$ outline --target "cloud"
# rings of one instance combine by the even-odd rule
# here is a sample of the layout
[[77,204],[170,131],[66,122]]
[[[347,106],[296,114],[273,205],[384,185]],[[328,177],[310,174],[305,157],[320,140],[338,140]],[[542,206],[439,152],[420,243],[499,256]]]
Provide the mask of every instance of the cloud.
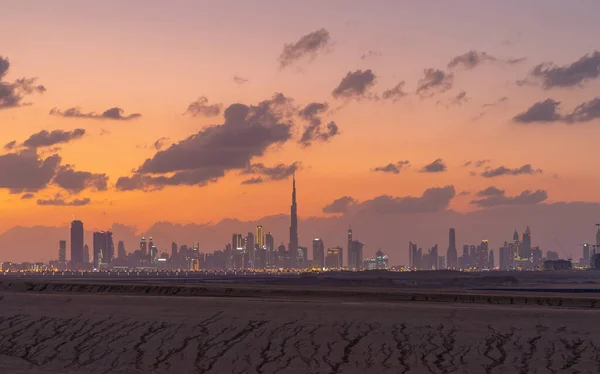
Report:
[[36,85],[37,78],[20,78],[11,83],[3,80],[9,70],[10,66],[9,60],[1,56],[0,57],[0,110],[4,109],[13,108],[29,105],[30,104],[23,101],[26,97],[36,93],[44,93],[47,89],[42,85]]
[[348,72],[346,76],[341,81],[337,87],[332,92],[332,97],[340,99],[348,99],[357,98],[355,99],[367,98],[368,91],[376,82],[376,77],[370,69],[366,70],[356,70],[352,72]]
[[395,163],[390,163],[384,166],[377,167],[373,169],[373,171],[378,172],[388,173],[399,174],[402,169],[409,166],[410,162],[407,160],[403,160]]
[[545,63],[539,64],[533,68],[529,75],[529,80],[523,80],[521,84],[533,82],[539,82],[544,89],[571,87],[579,87],[591,80],[597,79],[600,74],[600,51],[594,51],[593,53],[584,55],[576,61],[568,65],[558,66],[552,63]]
[[353,198],[349,196],[344,196],[335,200],[330,204],[326,205],[322,210],[323,213],[333,213],[331,214],[347,213],[351,208],[357,204],[357,201]]
[[477,196],[487,197],[494,196],[503,196],[505,192],[506,191],[498,189],[494,186],[491,186],[487,188],[478,192],[477,191]]
[[238,84],[240,85],[248,82],[248,79],[246,79],[237,75],[233,77],[233,81]]
[[155,150],[159,151],[164,148],[166,142],[168,142],[169,138],[167,137],[162,137],[158,139],[152,145]]
[[453,73],[447,73],[443,71],[430,68],[424,70],[424,77],[419,80],[417,88],[416,93],[422,97],[431,97],[437,93],[441,93],[447,91],[451,89],[453,85],[453,80],[454,76]]
[[59,116],[67,118],[80,118],[89,119],[108,120],[127,121],[135,119],[141,117],[141,113],[136,113],[125,116],[124,114],[124,110],[118,107],[114,107],[106,110],[102,113],[98,114],[94,112],[87,112],[89,113],[82,112],[80,108],[76,107],[72,107],[67,109],[63,111],[57,108],[53,108],[49,113],[50,115]]
[[309,123],[304,129],[303,133],[299,141],[300,144],[305,147],[310,146],[315,141],[327,142],[333,137],[339,134],[339,129],[336,123],[332,121],[327,124],[325,129],[322,128],[322,122],[321,115],[328,110],[329,107],[327,103],[322,103],[314,102],[307,105],[298,112],[299,117]]
[[471,50],[463,54],[455,57],[448,63],[447,67],[450,69],[461,67],[467,70],[472,69],[486,62],[500,62],[512,65],[525,61],[526,57],[508,59],[504,60],[500,59],[489,54],[483,51]]
[[457,195],[460,196],[466,196],[470,195],[470,192],[468,191],[462,191]]
[[581,123],[588,122],[600,118],[600,97],[596,97],[596,98],[578,105],[571,113],[564,116],[564,121],[570,124]]
[[491,103],[487,103],[482,105],[482,108],[484,108],[496,106],[504,102],[508,101],[508,97],[504,96],[503,96],[496,101]]
[[366,212],[384,214],[413,213],[430,213],[439,212],[447,209],[450,201],[455,197],[456,193],[453,186],[440,187],[426,189],[420,197],[414,197],[410,196],[402,197],[394,197],[387,195],[382,195],[370,200],[365,201],[357,205],[357,209]]
[[530,164],[526,164],[518,168],[511,169],[504,166],[500,166],[496,168],[492,168],[484,170],[480,175],[487,178],[491,178],[499,176],[509,175],[513,176],[522,175],[529,175],[540,174],[544,171],[540,169],[533,169]]
[[326,50],[330,45],[330,37],[329,32],[323,28],[302,36],[297,42],[293,43],[285,44],[282,52],[279,58],[280,68],[284,68],[294,63],[307,56],[311,59],[315,59],[319,52]]
[[131,177],[122,177],[117,180],[116,187],[120,190],[152,190],[171,185],[190,185],[203,186],[224,176],[227,171],[247,168],[253,158],[262,156],[270,147],[283,144],[291,139],[293,123],[288,117],[294,110],[291,106],[291,99],[276,93],[270,100],[265,100],[256,105],[232,104],[224,112],[224,123],[220,125],[210,126],[156,153],[152,158],[148,158]]
[[86,189],[90,189],[98,191],[103,191],[107,190],[108,178],[106,174],[100,174],[82,171],[75,171],[71,165],[65,165],[59,167],[57,172],[53,180],[53,183],[66,190],[72,193],[78,193]]
[[[294,173],[300,168],[300,162],[295,162],[289,165],[286,165],[282,163],[276,165],[272,167],[265,166],[263,163],[257,163],[249,165],[245,170],[242,170],[241,174],[246,175],[260,175],[261,182],[266,180],[261,177],[264,177],[269,180],[281,180],[286,179]],[[249,184],[248,182],[242,184]]]
[[31,193],[26,193],[21,196],[21,200],[26,200],[31,199],[35,197],[35,195]]
[[36,204],[43,206],[80,206],[89,205],[91,202],[90,198],[76,199],[70,201],[66,200],[58,193],[55,197],[47,199],[38,199]]
[[516,115],[513,119],[514,122],[522,124],[525,124],[537,122],[553,122],[560,121],[563,117],[558,113],[558,109],[560,105],[560,102],[550,99],[546,99],[546,100],[535,103],[530,108],[523,112]]
[[361,60],[364,60],[371,57],[380,57],[381,55],[381,53],[371,50],[369,50],[365,52],[361,55]]
[[252,178],[244,180],[240,183],[243,185],[259,184],[264,182],[264,179],[260,177],[254,177],[256,178]]
[[382,99],[386,100],[390,99],[395,102],[399,100],[401,98],[407,95],[407,94],[403,89],[405,85],[405,84],[404,80],[392,88],[384,91],[382,94]]
[[208,99],[204,96],[202,96],[195,101],[189,104],[188,109],[187,107],[186,113],[190,113],[193,116],[197,116],[199,115],[207,117],[218,116],[221,112],[222,104],[214,104],[208,105]]
[[423,173],[430,173],[443,172],[447,170],[447,166],[444,163],[442,159],[439,158],[437,159],[431,163],[426,165],[422,168],[419,171]]
[[454,105],[461,106],[461,105],[469,100],[465,91],[460,91],[457,95],[450,100],[450,105]]
[[49,184],[61,162],[61,157],[55,154],[42,159],[35,149],[26,149],[19,152],[0,155],[0,188],[9,189],[11,193],[31,192],[35,192],[44,188]]
[[475,168],[479,168],[487,165],[488,163],[489,165],[490,160],[486,159],[482,159],[484,160],[470,160],[464,163],[463,166],[463,167],[474,166]]
[[28,139],[24,141],[23,146],[33,148],[45,147],[49,147],[57,144],[66,143],[80,138],[84,136],[86,132],[85,129],[79,128],[72,131],[58,130],[54,130],[50,132],[46,130],[43,130],[37,133],[31,135]]
[[7,150],[11,150],[16,147],[17,142],[14,140],[12,141],[11,141],[5,144],[4,149]]
[[[532,205],[540,203],[547,200],[548,196],[546,190],[537,190],[533,192],[529,190],[524,190],[521,194],[514,196],[506,196],[504,191],[495,189],[492,194],[484,195],[477,195],[482,196],[487,196],[483,198],[471,201],[470,204],[472,204],[482,208],[511,205]],[[488,191],[491,187],[486,190],[480,192]]]

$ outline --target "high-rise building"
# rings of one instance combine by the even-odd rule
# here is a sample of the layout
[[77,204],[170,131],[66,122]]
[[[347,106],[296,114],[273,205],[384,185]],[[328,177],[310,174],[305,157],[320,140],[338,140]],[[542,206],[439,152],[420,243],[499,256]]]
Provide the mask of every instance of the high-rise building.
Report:
[[446,257],[444,256],[438,256],[438,265],[437,269],[440,270],[444,270],[447,268],[446,265]]
[[178,252],[178,246],[176,242],[172,242],[171,255],[172,258],[176,256]]
[[420,270],[422,266],[421,261],[421,254],[416,244],[411,241],[409,241],[409,267],[412,269],[416,270]]
[[264,238],[263,227],[262,225],[258,225],[256,231],[256,246],[259,250],[260,249],[264,248]]
[[349,243],[348,256],[348,269],[361,269],[363,262],[363,250],[364,244],[357,240],[353,240]]
[[148,247],[146,240],[144,236],[143,235],[140,241],[140,249],[141,253],[143,256],[147,255]]
[[117,257],[120,259],[125,259],[127,256],[124,243],[123,241],[119,241],[118,244]]
[[288,248],[289,253],[296,253],[298,246],[298,230],[297,213],[296,190],[295,177],[295,173],[293,176],[293,181],[292,202],[290,212],[291,214],[290,237]]
[[86,243],[83,248],[83,263],[85,264],[89,264],[90,262],[90,250],[88,245]]
[[255,238],[253,233],[252,232],[248,232],[248,234],[246,238],[245,257],[245,264],[244,268],[252,268],[254,263]]
[[83,265],[84,261],[83,257],[84,239],[84,229],[83,222],[78,220],[74,220],[71,224],[71,266],[75,269],[79,268]]
[[596,234],[596,252],[599,253],[600,253],[600,227],[599,227]]
[[523,234],[523,238],[519,250],[519,257],[522,259],[527,259],[531,257],[531,232],[529,226],[527,226],[526,230]]
[[58,261],[64,263],[66,262],[66,250],[67,244],[66,240],[60,240],[59,242]]
[[357,268],[356,260],[355,255],[353,249],[352,240],[353,242],[353,234],[352,229],[350,224],[348,229],[347,236],[347,247],[348,257],[347,255],[348,267],[350,269]]
[[322,268],[326,267],[325,266],[325,253],[323,240],[316,237],[313,241],[313,254],[312,252],[313,260],[313,267]]
[[330,248],[327,250],[327,254],[325,262],[325,266],[330,269],[336,269],[341,268],[341,258],[342,248],[338,247],[333,247],[335,248]]
[[268,266],[272,266],[276,265],[276,261],[275,260],[277,256],[275,252],[274,241],[273,235],[270,232],[266,234],[265,239],[265,247],[267,259],[267,264]]
[[109,264],[114,257],[114,246],[112,237],[112,233],[108,231],[104,231],[100,232],[93,232],[93,263],[95,268],[99,268],[101,264]]
[[492,250],[490,250],[489,253],[489,263],[488,268],[490,269],[494,269],[495,267],[494,251]]
[[450,227],[449,232],[449,244],[446,257],[447,259],[447,267],[450,269],[457,269],[458,267],[458,258],[456,244],[455,229]]
[[301,269],[303,269],[307,268],[308,260],[308,249],[307,247],[299,246],[298,249],[298,256],[297,267]]

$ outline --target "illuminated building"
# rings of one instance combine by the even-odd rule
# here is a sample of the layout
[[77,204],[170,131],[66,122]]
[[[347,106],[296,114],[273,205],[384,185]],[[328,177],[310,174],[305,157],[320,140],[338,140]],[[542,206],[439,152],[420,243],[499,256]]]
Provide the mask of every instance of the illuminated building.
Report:
[[292,204],[290,211],[291,220],[290,229],[290,237],[289,242],[288,249],[290,253],[296,253],[298,248],[298,230],[297,213],[296,190],[295,177],[294,173],[293,178]]
[[140,243],[140,250],[142,255],[144,256],[147,254],[148,248],[146,240],[144,236],[142,236]]
[[323,268],[325,267],[325,253],[323,240],[316,237],[313,241],[313,265],[314,267]]
[[77,269],[83,265],[84,261],[83,257],[84,237],[84,227],[82,221],[74,220],[71,224],[70,235],[71,233],[71,264],[72,268]]
[[256,247],[260,249],[264,248],[264,238],[263,227],[262,225],[258,225],[256,231]]
[[287,253],[285,245],[283,243],[278,247],[277,256],[277,267],[282,268],[286,268],[287,266]]
[[325,267],[329,269],[337,269],[342,267],[342,263],[341,265],[342,260],[341,258],[342,248],[338,247],[333,247],[335,248],[330,248],[327,250],[327,254],[325,262]]
[[99,269],[101,264],[109,264],[114,257],[114,246],[112,237],[112,233],[108,231],[104,231],[100,232],[93,232],[93,260],[94,268]]
[[375,260],[376,258],[376,268],[381,270],[390,268],[389,267],[389,265],[388,256],[383,253],[381,249],[377,250]]
[[67,244],[66,240],[60,240],[59,242],[58,261],[62,263],[66,263],[66,250]]
[[308,267],[308,249],[307,247],[299,246],[298,248],[297,267],[301,269],[304,269]]

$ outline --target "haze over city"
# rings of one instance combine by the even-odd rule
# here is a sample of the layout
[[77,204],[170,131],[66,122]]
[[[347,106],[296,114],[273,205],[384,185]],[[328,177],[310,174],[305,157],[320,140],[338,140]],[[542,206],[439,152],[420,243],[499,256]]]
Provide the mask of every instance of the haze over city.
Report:
[[322,238],[327,247],[344,246],[349,224],[365,246],[365,257],[382,248],[393,264],[408,264],[408,241],[429,249],[437,243],[445,253],[449,227],[455,228],[457,247],[488,240],[493,250],[530,226],[534,245],[578,260],[583,242],[595,243],[596,224],[600,219],[600,177],[594,154],[600,132],[597,125],[600,120],[600,54],[596,36],[600,30],[595,18],[600,4],[566,8],[561,1],[416,3],[395,2],[317,3],[148,1],[140,3],[63,1],[48,3],[23,1],[2,3],[2,12],[11,15],[0,24],[0,146],[0,261],[35,261],[56,258],[58,240],[68,239],[72,216],[85,222],[85,243],[91,245],[91,231],[108,230],[130,250],[137,249],[141,235],[152,236],[160,250],[169,250],[172,241],[199,244],[204,251],[224,248],[233,233],[254,232],[258,224],[274,234],[276,245],[289,243],[291,176],[295,172],[298,189],[298,245],[311,248],[313,238]]

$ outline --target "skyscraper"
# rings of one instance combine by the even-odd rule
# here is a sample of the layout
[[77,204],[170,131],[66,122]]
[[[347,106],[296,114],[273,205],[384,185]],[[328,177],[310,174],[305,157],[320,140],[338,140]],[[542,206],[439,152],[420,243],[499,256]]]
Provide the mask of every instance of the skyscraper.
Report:
[[262,225],[258,225],[256,231],[256,246],[258,249],[262,249],[264,246],[264,238],[263,227]]
[[118,249],[117,253],[118,253],[117,257],[120,259],[125,259],[127,256],[124,243],[123,241],[119,241],[118,244]]
[[522,259],[530,258],[531,256],[531,231],[528,225],[526,229],[527,230],[523,233],[523,237],[519,251],[519,257]]
[[89,247],[86,243],[83,248],[83,263],[85,264],[89,264],[90,262],[90,252]]
[[274,239],[272,233],[271,234],[270,232],[266,234],[265,239],[265,245],[267,260],[267,264],[268,266],[272,266],[276,265],[276,261],[275,260],[277,257],[274,246]]
[[58,261],[65,263],[66,261],[66,250],[67,244],[66,240],[60,240],[59,242],[59,246]]
[[100,232],[93,232],[93,263],[95,268],[99,268],[100,264],[109,264],[114,257],[114,245],[112,237],[112,233],[108,231],[104,231]]
[[313,239],[313,267],[322,268],[326,267],[325,266],[325,253],[323,240],[318,238]]
[[177,255],[178,251],[178,247],[176,242],[172,242],[171,257],[175,257]]
[[450,227],[449,232],[449,244],[446,257],[447,261],[447,268],[452,269],[457,269],[458,267],[458,258],[456,246],[455,229]]
[[350,224],[348,229],[347,236],[347,251],[348,255],[347,258],[348,264],[348,268],[353,269],[351,268],[356,268],[355,260],[352,242],[352,239],[353,235],[352,229]]
[[75,269],[79,268],[84,262],[83,256],[84,238],[84,231],[83,222],[78,220],[74,220],[71,224],[71,267]]
[[255,238],[253,233],[249,231],[246,240],[246,244],[244,262],[244,268],[249,268],[253,267],[254,261],[254,260]]
[[144,236],[142,236],[140,243],[140,248],[141,254],[145,256],[147,253],[148,248],[146,240]]
[[293,176],[293,186],[292,197],[291,214],[290,237],[288,248],[289,253],[297,253],[298,244],[297,209],[296,196],[295,173]]

